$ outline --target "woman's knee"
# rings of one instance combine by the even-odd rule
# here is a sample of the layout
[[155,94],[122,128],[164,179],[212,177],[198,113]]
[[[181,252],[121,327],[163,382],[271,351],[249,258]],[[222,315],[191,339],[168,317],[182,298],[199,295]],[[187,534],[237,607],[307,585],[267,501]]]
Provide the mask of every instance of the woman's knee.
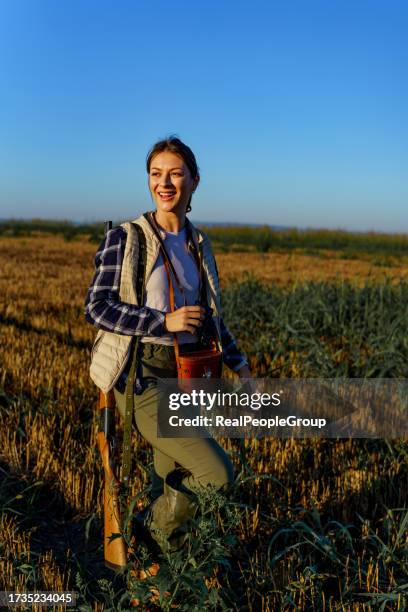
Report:
[[220,457],[218,462],[213,462],[207,471],[196,476],[196,478],[201,484],[205,486],[209,484],[215,486],[218,490],[229,485],[233,482],[234,478],[233,466],[227,455]]
[[176,468],[166,475],[166,483],[176,489],[182,490],[186,489],[190,490],[196,486],[206,486],[210,485],[220,489],[227,486],[233,482],[234,476],[233,466],[227,454],[223,453],[218,453],[209,460],[209,455],[206,462],[201,461],[195,465],[189,465],[188,469],[178,464]]

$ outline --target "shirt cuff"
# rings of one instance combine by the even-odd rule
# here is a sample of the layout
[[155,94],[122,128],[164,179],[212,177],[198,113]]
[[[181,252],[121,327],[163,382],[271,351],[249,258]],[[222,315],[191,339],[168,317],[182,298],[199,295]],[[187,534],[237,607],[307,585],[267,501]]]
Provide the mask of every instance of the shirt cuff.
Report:
[[164,334],[168,333],[166,329],[165,322],[165,317],[167,313],[159,310],[151,309],[154,312],[155,316],[154,328],[148,331],[148,335],[159,337],[163,336]]

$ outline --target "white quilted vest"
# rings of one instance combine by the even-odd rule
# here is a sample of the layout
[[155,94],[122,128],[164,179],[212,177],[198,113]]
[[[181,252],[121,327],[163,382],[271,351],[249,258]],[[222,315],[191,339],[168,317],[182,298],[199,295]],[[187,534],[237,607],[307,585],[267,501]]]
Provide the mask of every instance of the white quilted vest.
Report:
[[[118,333],[99,330],[92,348],[90,371],[90,378],[105,394],[114,387],[127,363],[131,345],[132,336],[122,335]],[[137,231],[130,222],[126,222],[121,225],[127,233],[127,237],[121,275],[119,294],[121,301],[132,304],[138,305],[136,290],[136,279],[139,249]],[[192,225],[192,235],[196,248],[201,245],[203,256],[204,277],[205,281],[208,305],[213,309],[213,317],[220,339],[220,295],[219,282],[210,242],[206,234]],[[132,223],[138,223],[145,233],[147,250],[146,257],[145,284],[147,282],[159,253],[160,244],[147,220],[142,215]]]

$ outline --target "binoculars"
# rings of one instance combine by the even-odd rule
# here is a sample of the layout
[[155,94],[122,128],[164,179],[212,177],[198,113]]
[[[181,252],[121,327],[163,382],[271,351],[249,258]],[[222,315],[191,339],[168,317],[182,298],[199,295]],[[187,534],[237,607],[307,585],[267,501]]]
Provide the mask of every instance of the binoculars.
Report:
[[211,342],[216,336],[216,332],[214,322],[212,318],[213,309],[206,304],[202,304],[198,301],[196,301],[196,305],[201,305],[205,310],[205,317],[203,321],[201,326],[197,328],[197,342],[204,346],[210,346]]

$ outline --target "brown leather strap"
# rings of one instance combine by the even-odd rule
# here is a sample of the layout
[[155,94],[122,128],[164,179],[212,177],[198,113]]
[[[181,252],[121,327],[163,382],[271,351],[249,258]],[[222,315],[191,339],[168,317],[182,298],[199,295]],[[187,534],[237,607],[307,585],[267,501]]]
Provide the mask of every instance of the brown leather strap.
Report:
[[174,276],[179,291],[183,297],[184,305],[186,305],[186,299],[183,287],[179,279],[175,269],[168,255],[158,227],[153,213],[149,212],[144,215],[146,219],[149,223],[156,236],[158,240],[163,254],[164,260],[167,264]]
[[[185,224],[188,234],[191,239],[193,246],[192,250],[199,274],[199,288],[198,292],[200,303],[203,304],[207,302],[205,286],[204,271],[202,251],[200,247],[197,248],[192,237],[191,223],[186,216],[185,218]],[[166,250],[164,243],[161,237],[158,225],[155,216],[155,212],[149,211],[143,215],[150,225],[158,240],[163,254],[164,260],[167,261],[176,281],[178,288],[184,299],[184,304],[187,306],[183,287],[180,281]]]
[[[175,269],[168,255],[156,221],[154,212],[150,211],[143,215],[148,222],[159,242],[162,252],[166,271],[168,279],[170,308],[173,313],[175,309],[174,289],[171,277],[171,271],[178,287],[179,291],[183,297],[185,307],[187,304],[184,289],[179,279]],[[201,249],[194,248],[193,253],[199,273],[199,300],[202,305],[205,301],[204,269]],[[176,332],[173,333],[175,355],[177,367],[179,367],[179,346]],[[186,227],[191,236],[191,231],[190,222],[186,216],[185,221]]]
[[[170,312],[174,312],[175,308],[174,291],[173,285],[171,280],[170,269],[167,260],[165,260],[165,267],[168,279],[169,290]],[[177,333],[174,331],[173,336],[175,355],[177,367],[179,367],[179,347],[177,337]]]
[[[171,312],[174,312],[175,308],[174,289],[171,277],[170,270],[172,272],[180,293],[183,296],[184,306],[187,305],[184,289],[179,279],[175,269],[168,255],[157,224],[154,213],[150,212],[143,215],[149,223],[159,242],[163,255],[165,267],[168,279],[170,308]],[[202,300],[203,286],[203,266],[201,252],[200,250],[198,254],[194,248],[193,252],[199,273],[199,291],[200,301]],[[179,346],[176,331],[173,335],[176,363],[179,367]],[[186,217],[185,222],[188,228],[189,222]]]

